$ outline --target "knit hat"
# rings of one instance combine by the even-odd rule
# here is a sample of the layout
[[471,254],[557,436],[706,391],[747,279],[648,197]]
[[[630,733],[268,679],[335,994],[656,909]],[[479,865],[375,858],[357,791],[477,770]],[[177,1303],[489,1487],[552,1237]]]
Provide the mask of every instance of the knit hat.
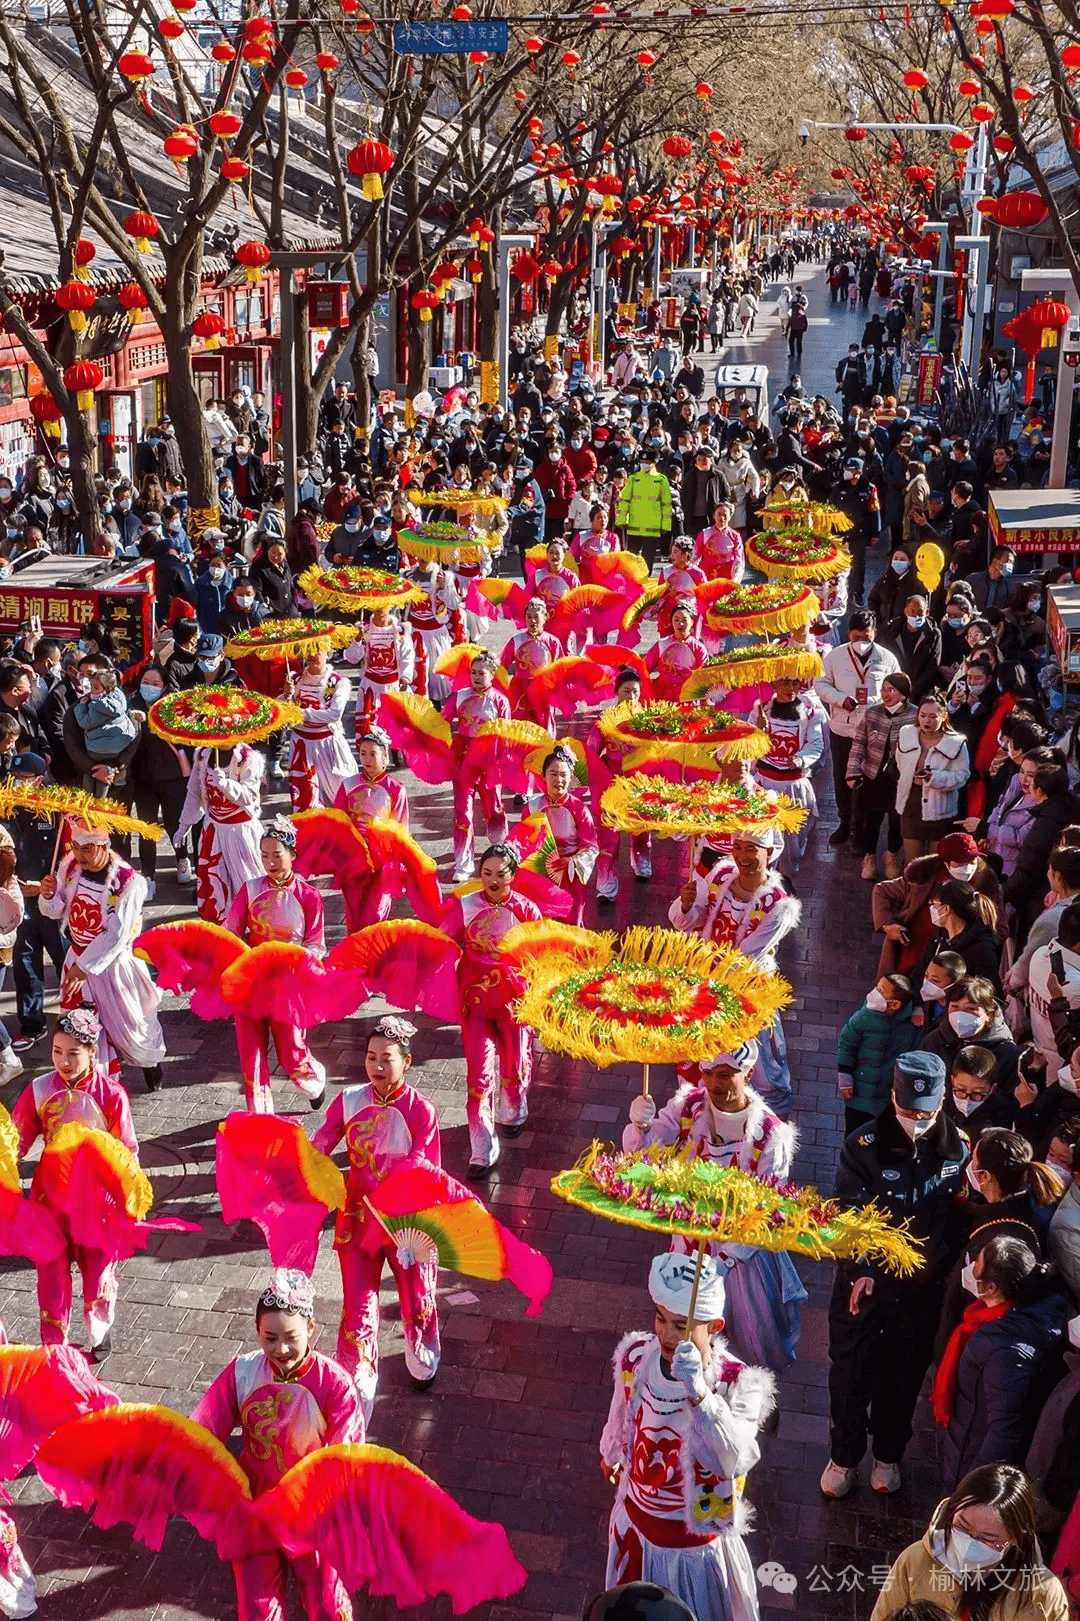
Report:
[[[697,1261],[696,1255],[677,1254],[669,1251],[654,1258],[650,1269],[649,1292],[654,1302],[677,1317],[688,1317]],[[695,1304],[695,1321],[711,1322],[723,1317],[725,1308],[725,1290],[722,1274],[715,1261],[708,1255],[702,1259],[697,1298]]]
[[944,1100],[946,1077],[946,1067],[941,1057],[930,1051],[916,1050],[901,1055],[895,1062],[893,1074],[893,1090],[896,1104],[902,1109],[922,1113],[937,1112]]
[[945,863],[961,864],[977,860],[980,853],[976,842],[970,833],[954,831],[945,836],[938,842],[937,853]]

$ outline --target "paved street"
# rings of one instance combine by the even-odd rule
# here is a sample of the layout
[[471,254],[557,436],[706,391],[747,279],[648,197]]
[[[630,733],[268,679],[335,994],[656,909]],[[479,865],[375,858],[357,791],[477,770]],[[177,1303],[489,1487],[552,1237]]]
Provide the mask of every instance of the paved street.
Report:
[[[487,1195],[500,1220],[551,1258],[557,1281],[541,1318],[528,1321],[513,1289],[442,1274],[443,1364],[432,1394],[414,1392],[405,1374],[396,1294],[384,1295],[383,1365],[371,1439],[407,1454],[475,1514],[503,1522],[531,1579],[514,1601],[475,1612],[488,1620],[579,1618],[585,1599],[602,1588],[610,1489],[599,1474],[596,1450],[610,1395],[610,1356],[619,1335],[652,1319],[644,1282],[656,1241],[629,1229],[605,1225],[555,1200],[547,1187],[552,1174],[572,1163],[591,1139],[620,1133],[635,1082],[630,1070],[596,1072],[543,1055],[537,1066],[528,1129],[505,1149]],[[135,1122],[160,1209],[203,1222],[201,1235],[168,1235],[124,1266],[112,1357],[103,1374],[127,1399],[171,1405],[186,1413],[231,1355],[252,1344],[254,1295],[268,1268],[254,1227],[225,1228],[216,1207],[212,1172],[215,1125],[240,1099],[231,1026],[206,1025],[170,1001],[163,1015],[170,1055],[163,1092],[149,1098],[133,1076]],[[826,1506],[816,1483],[826,1456],[826,1309],[831,1269],[802,1266],[810,1292],[797,1364],[783,1377],[779,1431],[763,1439],[763,1459],[747,1483],[758,1521],[751,1543],[755,1563],[777,1560],[798,1580],[794,1592],[762,1589],[763,1605],[805,1616],[867,1617],[874,1573],[920,1531],[937,1497],[934,1442],[923,1411],[900,1494],[886,1503],[872,1496],[866,1478],[844,1504]],[[824,812],[797,887],[803,903],[802,926],[781,953],[798,998],[786,1019],[801,1139],[798,1179],[830,1186],[841,1133],[835,1089],[834,1034],[870,984],[877,953],[870,934],[868,889],[851,858],[827,850],[830,795],[823,771],[817,781]],[[20,1538],[39,1579],[41,1621],[190,1621],[234,1615],[231,1575],[186,1525],[174,1524],[159,1555],[132,1542],[126,1530],[96,1532],[82,1514],[59,1509],[30,1474],[14,1485]],[[414,1078],[440,1109],[445,1164],[457,1175],[465,1169],[464,1068],[457,1029],[427,1026],[417,1044]],[[830,312],[821,270],[805,273],[812,318],[801,372],[808,389],[833,394],[835,359],[864,316]],[[651,886],[635,885],[625,872],[614,922],[661,921],[677,885],[677,847],[660,844]],[[0,1311],[12,1340],[38,1340],[33,1270],[21,1262],[1,1261]],[[409,779],[414,830],[449,878],[449,795]],[[313,1045],[337,1085],[362,1075],[362,1019],[316,1031]],[[747,344],[729,344],[722,359],[767,363],[775,394],[788,376],[785,349],[771,314]],[[327,1231],[316,1277],[325,1348],[333,1348],[341,1291]],[[177,894],[166,877],[151,916],[170,916]],[[393,1606],[358,1600],[357,1615],[390,1616]],[[328,907],[332,934],[342,927],[337,897]],[[414,1614],[441,1619],[450,1608],[436,1603]],[[668,1096],[672,1077],[660,1074],[655,1091]]]

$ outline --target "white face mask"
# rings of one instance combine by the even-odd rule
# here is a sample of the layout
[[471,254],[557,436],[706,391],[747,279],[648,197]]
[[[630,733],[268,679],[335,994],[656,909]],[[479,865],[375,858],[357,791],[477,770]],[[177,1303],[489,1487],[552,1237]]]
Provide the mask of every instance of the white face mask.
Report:
[[865,1001],[865,1006],[870,1010],[881,1012],[886,1012],[886,999],[875,986],[866,996]]
[[982,1025],[982,1016],[963,1009],[955,1009],[948,1014],[948,1021],[955,1034],[963,1039],[973,1036],[979,1031]]
[[864,640],[860,640],[849,643],[856,656],[862,659],[867,657],[872,647],[872,643]]
[[900,1127],[909,1138],[914,1141],[923,1137],[934,1127],[936,1116],[924,1119],[907,1118],[898,1113],[896,1117]]
[[965,1169],[966,1178],[971,1188],[976,1192],[981,1192],[981,1188],[978,1178],[977,1171],[970,1159]]
[[958,1114],[964,1117],[971,1115],[980,1105],[980,1100],[960,1096],[954,1091],[952,1095],[953,1104]]
[[962,1267],[961,1280],[964,1290],[975,1298],[979,1298],[979,1289],[978,1280],[974,1277],[973,1264],[969,1262]]
[[929,913],[931,921],[935,928],[943,928],[947,914],[947,908],[931,903],[929,909]]
[[947,864],[947,870],[952,877],[960,881],[968,882],[976,872],[977,862],[973,861],[967,863],[955,865]]
[[925,1001],[944,1002],[945,988],[938,985],[927,978],[923,982],[920,989],[920,995]]
[[250,611],[254,605],[254,597],[236,597],[237,607],[242,611]]
[[151,704],[161,698],[163,689],[159,686],[145,683],[140,685],[139,692],[144,701]]
[[214,581],[219,581],[223,579],[225,571],[224,568],[219,568],[212,567],[208,569],[209,578]]
[[931,1541],[931,1551],[934,1558],[955,1576],[961,1579],[975,1571],[991,1567],[999,1563],[1004,1556],[1004,1552],[994,1549],[961,1531],[953,1529],[947,1539],[942,1531],[934,1531]]
[[1062,1089],[1074,1095],[1078,1092],[1077,1080],[1072,1071],[1071,1066],[1067,1064],[1057,1071],[1057,1080]]

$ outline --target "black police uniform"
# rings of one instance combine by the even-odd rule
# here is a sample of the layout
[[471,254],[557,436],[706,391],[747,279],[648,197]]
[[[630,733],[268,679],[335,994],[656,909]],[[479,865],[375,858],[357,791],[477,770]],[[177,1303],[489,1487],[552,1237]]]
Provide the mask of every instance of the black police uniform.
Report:
[[[831,1458],[839,1466],[852,1469],[862,1460],[869,1432],[876,1461],[898,1464],[911,1435],[913,1414],[932,1353],[947,1275],[963,1243],[963,1222],[955,1203],[963,1184],[970,1147],[954,1121],[940,1112],[931,1130],[914,1142],[902,1130],[891,1102],[868,1126],[850,1134],[843,1144],[834,1195],[846,1207],[861,1207],[873,1201],[895,1221],[910,1221],[912,1234],[923,1241],[921,1267],[905,1278],[863,1262],[846,1262],[839,1267],[829,1310]],[[874,1289],[853,1317],[848,1309],[852,1286],[859,1277],[873,1277]]]

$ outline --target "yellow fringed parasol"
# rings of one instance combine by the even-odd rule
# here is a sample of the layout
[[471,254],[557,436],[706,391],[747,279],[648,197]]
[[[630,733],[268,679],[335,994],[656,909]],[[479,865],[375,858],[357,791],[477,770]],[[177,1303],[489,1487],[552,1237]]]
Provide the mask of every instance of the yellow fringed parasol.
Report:
[[783,833],[800,831],[809,812],[785,796],[754,787],[708,782],[682,784],[665,782],[652,775],[617,776],[602,794],[600,811],[605,825],[632,834],[654,832],[663,837],[708,835],[736,832],[740,829],[775,829]]
[[821,676],[823,669],[821,658],[816,650],[803,647],[789,647],[776,643],[758,643],[734,649],[710,659],[691,674],[684,683],[680,693],[681,701],[688,702],[703,699],[708,692],[719,686],[732,690],[762,682],[774,682],[779,679],[808,680]]
[[643,587],[640,595],[628,607],[621,623],[621,630],[628,631],[637,628],[641,621],[667,594],[667,585],[657,581],[649,581]]
[[453,490],[425,492],[410,489],[407,500],[414,506],[423,507],[427,506],[448,508],[460,512],[470,512],[482,515],[492,515],[507,508],[508,502],[506,498],[496,495],[481,495],[470,492],[460,492]]
[[403,606],[423,600],[425,594],[422,588],[406,581],[401,575],[381,570],[351,565],[329,568],[312,565],[300,577],[297,584],[301,592],[315,604],[345,613],[351,613]]
[[401,549],[410,557],[423,561],[442,562],[455,560],[464,564],[480,564],[498,542],[499,537],[493,535],[489,540],[464,525],[445,523],[425,523],[418,528],[409,528],[402,531],[398,538]]
[[806,528],[790,528],[773,531],[766,531],[749,538],[746,547],[747,562],[770,579],[787,579],[802,582],[828,580],[848,570],[851,565],[851,556],[843,546]]
[[[666,760],[714,768],[717,761],[755,760],[768,752],[770,745],[767,733],[709,703],[655,701],[642,705],[631,700],[611,706],[599,716],[598,727],[605,740],[623,744],[634,750],[635,764]],[[627,758],[623,763],[624,771],[634,769]]]
[[850,532],[854,521],[841,509],[828,504],[786,500],[774,502],[771,496],[762,513],[765,529],[770,530],[792,527],[806,528],[821,536]]
[[[539,568],[547,565],[547,552],[545,543],[527,548],[525,553],[526,563],[530,562]],[[579,567],[576,559],[567,548],[563,561],[562,566],[574,575],[579,575]]]
[[713,581],[697,588],[698,602],[705,608],[708,626],[723,636],[744,633],[764,634],[800,630],[819,616],[822,607],[812,587],[797,582],[781,581],[737,584],[727,581]]
[[218,749],[259,741],[288,726],[301,725],[304,714],[298,706],[242,688],[208,685],[167,694],[151,706],[147,716],[151,730],[168,742],[182,746]]
[[99,799],[84,791],[53,784],[35,785],[32,781],[18,782],[9,780],[0,785],[0,817],[5,817],[19,809],[33,810],[37,815],[58,818],[62,829],[64,817],[77,820],[92,828],[107,828],[110,832],[135,834],[155,842],[165,834],[160,825],[131,815],[122,804],[108,798]]
[[262,660],[302,658],[318,650],[341,649],[355,639],[355,628],[351,625],[342,625],[320,620],[295,617],[284,619],[267,619],[260,624],[236,633],[226,644],[224,651],[228,658],[254,656]]

